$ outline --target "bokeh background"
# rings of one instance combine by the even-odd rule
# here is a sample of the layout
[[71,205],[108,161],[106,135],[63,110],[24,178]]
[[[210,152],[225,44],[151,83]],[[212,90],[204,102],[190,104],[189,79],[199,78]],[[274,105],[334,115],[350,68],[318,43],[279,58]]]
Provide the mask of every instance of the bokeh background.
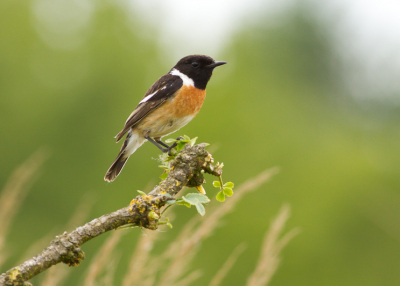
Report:
[[[192,269],[202,268],[204,275],[192,285],[205,285],[237,245],[245,241],[248,246],[222,285],[243,285],[256,264],[265,230],[283,203],[290,203],[292,214],[286,228],[300,227],[301,231],[282,252],[283,262],[269,285],[398,285],[400,278],[400,82],[400,5],[395,1],[237,1],[138,1],[44,0],[18,1],[2,0],[0,4],[0,113],[1,139],[0,186],[4,185],[14,169],[39,148],[46,147],[51,153],[16,218],[8,235],[6,248],[10,255],[1,272],[21,262],[21,257],[32,244],[52,230],[60,233],[84,195],[89,192],[93,205],[89,217],[94,218],[125,206],[137,193],[157,183],[161,172],[155,159],[160,151],[147,143],[133,155],[119,178],[112,184],[104,183],[103,176],[119,150],[113,138],[150,85],[184,55],[197,53],[206,54],[230,64],[216,69],[208,87],[207,99],[196,119],[173,136],[186,134],[217,147],[213,154],[216,159],[225,163],[224,179],[239,184],[270,167],[279,166],[281,171],[271,182],[244,198],[213,235],[202,244]],[[108,233],[83,246],[87,257],[80,267],[72,269],[66,285],[80,285],[88,264],[106,238]],[[174,229],[165,232],[155,249],[161,249],[171,241],[185,222],[196,213],[193,209],[175,208]],[[119,272],[123,275],[126,262],[141,232],[133,228],[121,241],[118,253],[121,257]],[[206,188],[211,196],[215,196],[208,177]],[[115,285],[121,283],[117,275]],[[40,277],[32,281],[40,283]]]

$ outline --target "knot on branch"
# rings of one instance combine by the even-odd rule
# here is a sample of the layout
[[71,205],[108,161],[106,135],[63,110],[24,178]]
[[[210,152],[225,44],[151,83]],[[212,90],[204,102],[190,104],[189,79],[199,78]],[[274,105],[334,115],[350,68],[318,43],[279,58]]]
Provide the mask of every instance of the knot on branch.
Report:
[[140,195],[131,201],[129,211],[134,215],[135,223],[139,226],[154,230],[157,229],[158,221],[160,217],[161,199],[157,197],[154,197],[146,195]]
[[158,228],[160,213],[160,209],[165,205],[167,201],[173,199],[183,187],[199,187],[205,183],[203,172],[218,176],[222,175],[222,167],[211,165],[214,161],[210,153],[205,150],[206,142],[192,146],[188,144],[173,159],[169,161],[168,168],[168,176],[163,180],[148,194],[141,194],[131,201],[129,210],[135,218],[134,224],[138,226],[154,230]]
[[202,185],[206,182],[204,178],[203,173],[199,172],[192,175],[192,176],[186,184],[186,187],[190,188],[194,188],[198,187]]
[[57,251],[60,256],[60,260],[64,263],[69,265],[70,266],[78,266],[83,259],[85,258],[85,254],[84,253],[76,242],[72,242],[69,235],[65,232],[64,234],[60,236],[56,236],[56,238],[51,242],[51,246],[49,247],[52,247]]

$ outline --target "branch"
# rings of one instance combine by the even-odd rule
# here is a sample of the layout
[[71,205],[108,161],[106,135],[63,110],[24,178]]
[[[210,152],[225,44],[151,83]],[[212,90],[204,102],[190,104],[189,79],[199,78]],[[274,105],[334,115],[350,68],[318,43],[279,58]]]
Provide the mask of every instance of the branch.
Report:
[[100,217],[91,221],[69,233],[65,232],[57,237],[51,242],[49,247],[45,248],[40,254],[9,270],[0,276],[0,285],[31,285],[25,282],[54,265],[62,262],[71,266],[78,266],[80,262],[84,259],[85,255],[80,246],[86,242],[106,232],[125,225],[137,226],[154,230],[158,228],[159,222],[161,216],[160,211],[167,201],[178,194],[184,186],[193,187],[201,186],[204,182],[203,172],[216,176],[221,176],[222,172],[221,167],[212,165],[213,159],[210,153],[205,150],[207,144],[203,143],[191,147],[188,143],[183,149],[170,163],[170,171],[167,178],[158,185],[147,195],[139,195],[132,201],[130,205],[114,212]]

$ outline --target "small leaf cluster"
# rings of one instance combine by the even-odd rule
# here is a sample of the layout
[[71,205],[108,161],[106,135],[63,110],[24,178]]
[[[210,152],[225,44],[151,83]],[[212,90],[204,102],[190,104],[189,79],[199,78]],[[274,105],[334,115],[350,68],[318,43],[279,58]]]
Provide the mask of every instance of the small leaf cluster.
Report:
[[174,148],[177,152],[178,153],[184,148],[186,144],[190,144],[191,148],[195,144],[198,137],[196,137],[192,139],[189,136],[185,135],[184,136],[179,138],[180,139],[174,139],[170,138],[166,140],[165,139],[165,143],[169,144],[173,143],[171,144],[177,143],[177,146]]
[[185,196],[182,196],[180,199],[167,201],[170,205],[176,204],[179,205],[183,205],[189,208],[193,205],[194,206],[195,206],[199,214],[203,216],[205,215],[205,211],[204,204],[206,204],[210,202],[210,200],[206,195],[198,193],[190,193]]
[[182,137],[177,138],[179,139],[174,139],[170,138],[166,140],[165,139],[165,143],[170,144],[175,144],[176,142],[177,146],[173,149],[176,152],[172,152],[169,156],[168,152],[161,155],[160,156],[161,165],[158,166],[164,170],[163,174],[160,177],[161,181],[167,178],[170,171],[169,164],[170,161],[174,159],[179,152],[184,148],[186,144],[190,144],[191,147],[195,144],[198,137],[191,139],[189,136],[185,135]]
[[[184,148],[186,144],[190,144],[191,147],[196,143],[197,137],[192,139],[186,135],[177,139],[169,139],[165,140],[165,143],[170,144],[175,144],[176,142],[176,147],[173,148],[174,152],[170,153],[171,154],[165,153],[160,156],[160,160],[161,164],[158,166],[163,169],[164,171],[160,178],[162,180],[166,179],[171,171],[170,167],[170,163],[179,153]],[[203,216],[205,215],[205,209],[204,204],[210,203],[210,199],[204,194],[200,193],[190,193],[178,199],[170,198],[167,202],[168,206],[167,206],[160,215],[164,214],[167,209],[173,205],[183,205],[189,208],[194,205],[199,214]],[[233,195],[233,190],[234,184],[230,182],[223,184],[221,175],[218,177],[220,181],[214,181],[213,184],[215,188],[221,188],[217,195],[216,199],[221,202],[225,201],[225,196],[229,197]],[[224,164],[219,162],[215,164],[215,169],[223,169]],[[160,224],[166,224],[171,227],[170,223],[164,222]],[[204,173],[204,170],[201,171]]]
[[219,181],[215,181],[213,182],[213,186],[217,188],[220,188],[220,190],[217,195],[216,198],[217,200],[221,202],[225,201],[225,196],[231,197],[233,195],[233,191],[234,183],[230,182],[228,182],[224,184],[222,183],[222,179],[223,178],[219,177],[220,179]]
[[168,217],[164,219],[166,220],[162,222],[159,222],[159,225],[165,225],[172,229],[173,227],[173,226],[170,222]]
[[166,154],[162,154],[164,155],[160,155],[160,157],[161,165],[157,166],[159,167],[163,169],[164,169],[164,171],[162,175],[160,177],[161,180],[165,180],[168,176],[170,171],[169,163],[174,157],[169,156]]

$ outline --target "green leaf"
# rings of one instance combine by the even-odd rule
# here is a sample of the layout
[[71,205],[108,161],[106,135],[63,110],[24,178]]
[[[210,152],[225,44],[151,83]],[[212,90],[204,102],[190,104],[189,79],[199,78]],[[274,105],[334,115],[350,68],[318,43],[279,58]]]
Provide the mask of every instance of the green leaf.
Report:
[[168,176],[169,173],[168,172],[164,172],[160,177],[161,180],[165,180]]
[[203,216],[205,215],[205,209],[203,205],[204,204],[199,203],[201,204],[197,204],[196,207],[197,210],[200,215]]
[[228,182],[224,184],[224,187],[231,188],[231,189],[234,188],[234,183],[230,182]]
[[167,222],[166,225],[170,228],[172,229],[173,227],[171,223],[169,222]]
[[230,188],[224,187],[223,190],[223,192],[226,196],[231,197],[233,194],[233,190]]
[[199,193],[190,193],[185,196],[186,200],[193,201],[198,201],[198,203],[209,203],[210,201],[210,200],[206,195]]
[[165,140],[165,143],[172,143],[178,141],[175,139],[169,138]]
[[163,154],[159,155],[159,157],[162,162],[166,162],[167,158],[168,160],[168,155],[165,153],[161,153]]
[[220,182],[218,181],[213,181],[213,186],[217,188],[220,188],[221,186]]
[[176,149],[177,151],[181,151],[185,146],[187,142],[181,141],[180,141],[177,146]]
[[193,146],[195,144],[198,137],[196,137],[190,140],[190,146]]
[[138,190],[137,191],[139,194],[147,196],[147,194],[142,191]]
[[182,196],[182,199],[188,203],[192,205],[197,205],[199,202],[197,198],[190,198],[192,197],[187,198],[184,196]]
[[216,197],[217,201],[222,202],[226,201],[225,200],[225,195],[221,190],[217,195]]
[[183,135],[184,139],[188,141],[192,140],[191,139],[189,136],[185,135]]
[[168,166],[163,165],[160,165],[157,167],[167,170],[169,169]]
[[189,208],[191,208],[191,204],[185,201],[181,200],[177,200],[176,203],[178,205],[183,205]]
[[170,200],[166,201],[166,203],[172,205],[176,203],[176,200]]

